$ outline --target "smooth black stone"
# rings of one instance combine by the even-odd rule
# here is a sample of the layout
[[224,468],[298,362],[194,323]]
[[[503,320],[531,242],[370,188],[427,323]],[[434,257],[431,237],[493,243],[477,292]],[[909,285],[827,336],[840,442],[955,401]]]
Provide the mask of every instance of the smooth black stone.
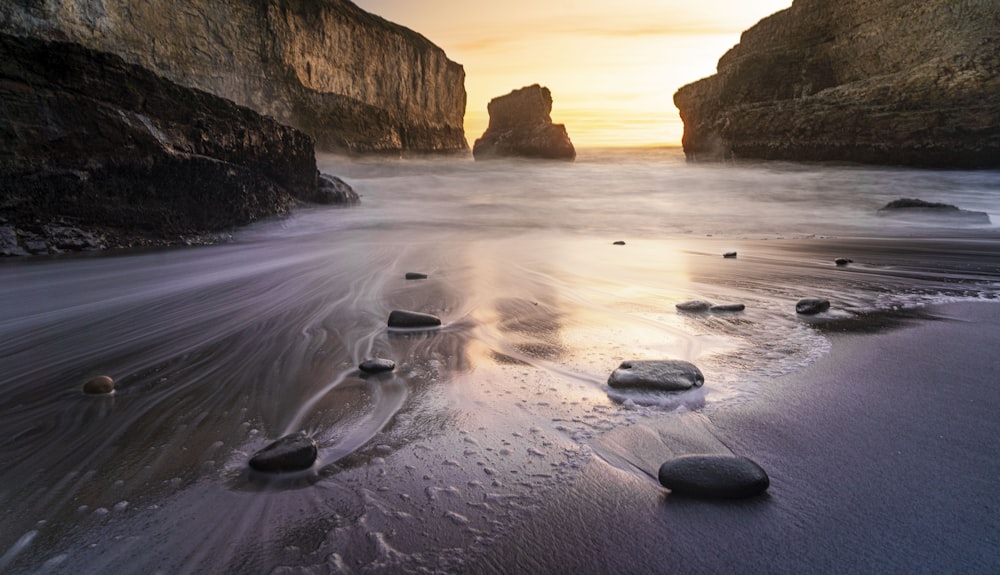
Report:
[[408,272],[404,275],[406,280],[414,280],[427,279],[429,275],[415,272]]
[[398,328],[413,328],[436,327],[441,325],[441,321],[438,317],[428,314],[416,312],[400,310],[395,310],[390,313],[388,320],[388,326]]
[[715,313],[736,312],[745,311],[745,304],[740,304],[725,304],[715,305],[710,308],[710,311]]
[[86,381],[83,385],[83,389],[84,393],[93,395],[104,394],[108,394],[114,391],[115,387],[114,381],[111,377],[102,375],[94,377]]
[[363,372],[372,374],[395,370],[395,362],[391,360],[382,358],[375,358],[366,360],[359,365],[359,369]]
[[723,257],[728,259],[732,259],[737,257],[737,252],[733,251],[735,252],[728,252],[723,254]]
[[848,264],[853,262],[853,260],[846,258],[838,258],[836,259],[835,260],[835,264],[840,267],[847,266]]
[[626,242],[624,241],[619,241],[621,240],[613,242],[613,245],[626,245]]
[[678,495],[713,498],[740,498],[756,496],[765,492],[769,486],[769,476],[757,463],[746,457],[731,455],[704,454],[679,456],[662,464],[658,473],[658,479],[662,485]]
[[646,389],[660,391],[684,391],[694,387],[700,387],[704,382],[704,377],[699,368],[689,362],[681,360],[633,360],[624,362],[609,376],[608,385],[615,388],[629,388]]
[[713,305],[709,302],[698,300],[693,300],[681,303],[675,305],[677,309],[684,312],[701,312],[708,311]]
[[318,455],[317,443],[310,437],[306,436],[303,431],[280,438],[259,451],[249,460],[250,467],[256,470],[277,472],[284,471],[294,471],[306,469],[313,465]]
[[815,298],[805,298],[796,303],[796,312],[805,315],[814,315],[825,311],[830,308],[830,303],[828,300]]

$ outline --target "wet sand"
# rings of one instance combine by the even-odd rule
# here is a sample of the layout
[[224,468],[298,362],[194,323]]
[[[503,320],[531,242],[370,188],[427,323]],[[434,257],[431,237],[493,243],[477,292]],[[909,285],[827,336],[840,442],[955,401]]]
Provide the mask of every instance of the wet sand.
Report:
[[[990,303],[939,304],[921,313],[934,319],[895,321],[881,333],[872,333],[871,324],[859,333],[832,333],[833,351],[803,371],[780,378],[745,405],[706,414],[697,412],[616,430],[601,439],[592,460],[577,479],[467,572],[525,573],[1000,573],[1000,515],[995,494],[1000,481],[1000,420],[995,413],[1000,401],[995,355],[1000,346],[1000,306]],[[673,454],[693,451],[731,452],[752,457],[770,472],[771,488],[765,496],[739,501],[709,501],[670,496],[654,479],[658,463]]]

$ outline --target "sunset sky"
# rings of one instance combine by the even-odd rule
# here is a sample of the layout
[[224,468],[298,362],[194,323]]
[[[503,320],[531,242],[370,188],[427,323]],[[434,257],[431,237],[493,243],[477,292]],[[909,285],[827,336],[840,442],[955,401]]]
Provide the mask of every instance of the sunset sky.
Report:
[[488,119],[486,107],[490,99],[535,82],[550,88],[554,98],[552,121],[565,124],[576,147],[679,144],[683,128],[671,97],[680,86],[712,74],[720,56],[739,41],[739,33],[766,16],[791,5],[791,0],[520,0],[354,0],[361,8],[419,32],[444,49],[451,59],[465,66],[468,101],[464,125],[470,145],[484,132]]

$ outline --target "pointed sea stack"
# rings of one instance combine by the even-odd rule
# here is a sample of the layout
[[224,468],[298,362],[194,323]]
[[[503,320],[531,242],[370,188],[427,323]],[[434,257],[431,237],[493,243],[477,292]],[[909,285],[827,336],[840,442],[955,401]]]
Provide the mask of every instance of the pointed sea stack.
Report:
[[478,160],[514,157],[537,159],[575,160],[575,149],[563,124],[552,124],[551,116],[552,100],[550,89],[534,84],[493,99],[488,105],[490,120],[488,128],[480,139],[476,140],[473,150],[474,158]]

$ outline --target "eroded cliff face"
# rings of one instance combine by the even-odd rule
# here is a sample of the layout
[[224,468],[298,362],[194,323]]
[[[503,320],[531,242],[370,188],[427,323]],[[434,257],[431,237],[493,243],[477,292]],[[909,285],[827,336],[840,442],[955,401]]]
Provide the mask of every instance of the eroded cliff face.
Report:
[[683,144],[688,159],[755,158],[797,160],[829,160],[936,167],[1000,167],[1000,10],[994,0],[796,0],[792,7],[768,17],[742,34],[740,43],[720,59],[716,75],[683,87],[673,96],[685,125]]
[[75,42],[96,50],[113,53],[181,84],[222,96],[311,134],[320,149],[356,152],[447,152],[468,150],[463,128],[466,99],[463,67],[449,60],[442,50],[418,34],[368,13],[346,0],[249,0],[242,2],[215,2],[208,0],[7,0],[0,4],[0,27],[11,34]]

